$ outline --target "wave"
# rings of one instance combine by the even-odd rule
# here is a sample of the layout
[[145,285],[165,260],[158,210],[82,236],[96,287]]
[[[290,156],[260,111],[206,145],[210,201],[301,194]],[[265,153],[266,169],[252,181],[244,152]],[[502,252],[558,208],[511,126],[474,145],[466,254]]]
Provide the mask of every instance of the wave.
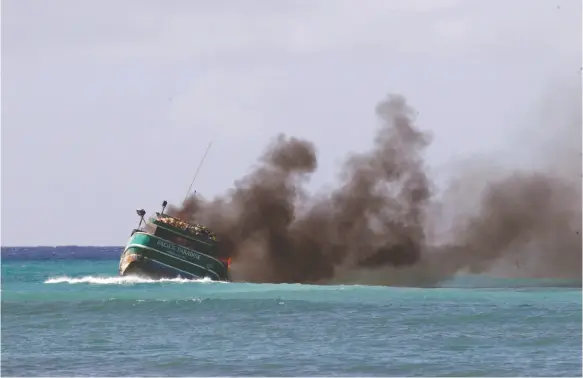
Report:
[[51,277],[43,282],[47,284],[58,284],[62,283],[73,284],[88,284],[109,285],[132,284],[155,283],[227,283],[220,281],[213,281],[209,278],[195,279],[171,278],[173,279],[156,279],[134,276],[88,276],[78,277],[61,276],[57,277]]
[[[355,283],[343,284],[326,283],[314,284],[300,284],[296,283],[278,284],[269,284],[263,283],[214,281],[208,278],[196,279],[175,278],[163,279],[155,279],[138,276],[98,275],[89,275],[77,277],[64,275],[46,278],[44,284],[82,284],[105,285],[130,285],[137,284],[170,283],[180,284],[191,283],[207,284],[214,283],[232,283],[232,288],[244,286],[248,290],[278,290],[291,291],[317,290],[321,291],[353,289],[383,290],[391,287],[380,285],[364,285]],[[492,277],[477,275],[460,275],[439,285],[430,287],[424,287],[424,289],[506,289],[514,290],[521,289],[581,289],[582,285],[581,280],[541,279],[524,279]],[[400,289],[422,289],[422,287],[404,286]]]

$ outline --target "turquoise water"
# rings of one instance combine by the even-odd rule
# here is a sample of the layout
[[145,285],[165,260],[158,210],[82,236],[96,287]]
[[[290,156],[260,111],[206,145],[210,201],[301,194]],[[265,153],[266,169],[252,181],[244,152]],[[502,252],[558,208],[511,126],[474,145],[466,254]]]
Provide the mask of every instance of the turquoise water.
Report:
[[276,285],[173,280],[153,281],[116,277],[119,248],[110,248],[97,257],[79,247],[69,254],[69,246],[50,250],[2,251],[2,375],[116,376],[127,375],[149,376],[243,375],[278,376],[391,376],[450,375],[473,376],[581,376],[581,289],[564,282],[546,281],[501,280],[484,277],[461,277],[440,288],[432,289],[347,286]]

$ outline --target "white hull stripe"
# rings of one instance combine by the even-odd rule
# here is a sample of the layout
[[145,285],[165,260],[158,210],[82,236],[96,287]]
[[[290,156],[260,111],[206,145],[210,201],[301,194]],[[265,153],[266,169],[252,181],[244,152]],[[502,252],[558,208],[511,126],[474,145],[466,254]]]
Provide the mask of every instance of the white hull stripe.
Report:
[[[207,254],[182,246],[179,247],[186,249],[195,253],[203,255],[208,258],[212,259],[221,264],[223,264],[221,261]],[[156,239],[161,240],[165,242],[177,245],[177,244],[166,240],[152,234],[151,234],[144,232],[137,232],[134,234],[143,234]]]
[[200,268],[213,274],[220,280],[220,276],[214,271],[210,269],[183,259],[164,252],[141,244],[131,244],[126,247],[126,250],[133,247],[136,248],[141,248],[150,250],[155,252],[160,253],[173,258],[181,261],[188,264],[199,267]]
[[191,273],[169,265],[161,262],[155,259],[149,258],[145,258],[155,262],[156,263],[167,267],[181,272],[189,275],[196,278],[200,278],[200,277],[196,275]]
[[[159,264],[167,267],[181,272],[196,278],[200,278],[200,277],[191,273],[175,267],[169,265],[161,262],[157,260],[152,258],[148,258],[144,257],[144,259],[155,262],[157,264]],[[137,254],[133,254],[133,256],[138,256]]]

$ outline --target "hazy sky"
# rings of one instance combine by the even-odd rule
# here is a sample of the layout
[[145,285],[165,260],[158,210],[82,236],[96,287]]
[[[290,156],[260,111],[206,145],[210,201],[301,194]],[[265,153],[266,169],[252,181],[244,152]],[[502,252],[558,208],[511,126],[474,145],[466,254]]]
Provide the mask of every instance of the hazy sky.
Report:
[[248,171],[269,140],[281,132],[310,139],[317,145],[320,165],[313,184],[315,188],[332,181],[345,152],[366,149],[375,127],[374,106],[388,93],[402,93],[419,112],[418,125],[433,132],[434,140],[428,151],[428,162],[437,175],[448,162],[479,154],[513,150],[512,128],[528,119],[541,98],[558,82],[580,82],[581,53],[581,1],[463,0],[261,1],[83,0],[2,0],[2,209],[2,245],[123,245],[137,221],[135,208],[157,211],[162,200],[180,203],[210,139],[214,142],[195,186],[206,198],[222,193]]

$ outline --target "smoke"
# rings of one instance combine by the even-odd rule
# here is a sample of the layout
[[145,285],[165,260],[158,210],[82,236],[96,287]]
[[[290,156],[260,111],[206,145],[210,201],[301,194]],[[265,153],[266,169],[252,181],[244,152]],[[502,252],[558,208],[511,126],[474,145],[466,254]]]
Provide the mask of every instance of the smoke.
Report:
[[[566,149],[561,143],[577,143],[577,156],[563,155],[561,160],[542,169],[509,172],[470,170],[461,171],[443,196],[437,196],[424,166],[423,154],[432,138],[415,125],[415,113],[402,96],[389,96],[375,107],[380,124],[369,152],[349,156],[342,170],[338,187],[330,192],[309,196],[303,187],[317,167],[316,148],[311,142],[279,135],[266,149],[255,168],[224,195],[208,202],[196,194],[187,199],[180,208],[170,207],[169,212],[183,219],[205,224],[216,232],[221,241],[220,253],[233,256],[233,280],[260,282],[302,282],[306,283],[349,282],[395,285],[432,285],[461,271],[484,272],[512,267],[514,275],[581,278],[581,111],[568,128],[554,128],[567,136],[554,142],[557,151]],[[430,241],[434,226],[449,224],[441,242]],[[449,214],[437,212],[436,208],[449,209]],[[568,165],[571,169],[556,169],[557,164],[564,168]],[[579,134],[575,140],[571,130]]]

